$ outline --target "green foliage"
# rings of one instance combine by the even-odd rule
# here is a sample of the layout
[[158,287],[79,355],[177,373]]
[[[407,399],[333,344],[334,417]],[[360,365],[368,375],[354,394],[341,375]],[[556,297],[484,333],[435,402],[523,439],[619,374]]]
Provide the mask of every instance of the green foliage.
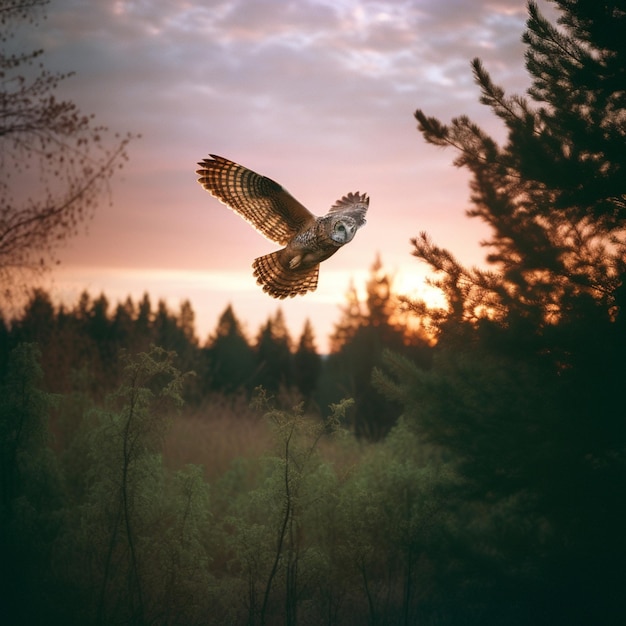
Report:
[[[387,354],[384,375],[378,370],[375,382],[404,405],[404,422],[422,441],[432,444],[453,464],[462,480],[455,495],[464,524],[457,529],[455,553],[460,575],[468,577],[468,568],[481,566],[480,576],[473,575],[465,583],[488,609],[509,614],[522,609],[533,624],[554,618],[552,599],[563,598],[558,611],[563,615],[566,589],[587,589],[576,601],[568,600],[568,614],[572,620],[576,614],[592,620],[599,615],[610,624],[620,612],[615,602],[615,579],[623,579],[623,568],[619,565],[626,546],[615,522],[617,514],[625,505],[619,486],[626,479],[623,440],[623,418],[596,412],[606,398],[599,398],[596,409],[585,406],[567,372],[552,372],[548,360],[522,361],[475,350],[469,354],[443,350],[436,355],[432,370],[424,371],[398,355]],[[584,381],[585,394],[591,391],[588,381]]]
[[375,381],[406,408],[404,416],[423,440],[446,450],[466,477],[494,495],[505,495],[530,486],[531,481],[545,484],[546,466],[553,463],[555,450],[549,447],[568,448],[555,440],[555,435],[560,432],[567,436],[565,424],[554,423],[558,416],[558,378],[539,362],[521,363],[484,353],[466,354],[448,351],[437,351],[432,369],[425,371],[404,358],[391,353],[386,353],[385,368],[391,378],[376,372]]
[[[75,433],[58,441],[58,453],[49,449],[45,415],[51,399],[36,389],[42,378],[32,346],[13,354],[11,385],[23,379],[37,435],[23,442],[31,469],[24,473],[3,521],[4,536],[16,541],[2,547],[11,564],[14,623],[37,623],[50,616],[63,623],[288,624],[538,623],[528,601],[547,589],[564,593],[572,577],[564,577],[560,565],[562,541],[585,545],[577,533],[586,521],[579,515],[563,521],[577,509],[564,506],[578,503],[558,491],[558,476],[547,482],[545,472],[554,471],[545,428],[538,416],[539,432],[523,430],[522,410],[532,403],[531,384],[541,377],[531,370],[512,373],[510,364],[438,357],[432,370],[427,371],[392,353],[385,358],[388,375],[376,374],[376,382],[404,406],[404,415],[382,443],[364,445],[340,428],[352,401],[335,404],[325,422],[305,414],[300,406],[284,411],[262,391],[255,400],[257,416],[270,426],[273,442],[264,456],[235,459],[227,471],[188,465],[174,471],[162,460],[162,443],[179,405],[185,377],[173,367],[173,355],[159,348],[126,359],[121,384],[98,408],[80,392],[58,400],[57,410],[70,411]],[[491,423],[512,404],[526,402],[511,419],[512,433],[503,427],[494,441]],[[417,415],[430,415],[434,424],[443,425],[442,411],[454,428],[426,431]],[[593,458],[595,471],[615,471],[607,459]],[[533,484],[522,459],[527,454],[537,466]],[[485,394],[494,408],[485,415],[480,394]],[[564,471],[575,472],[578,455],[574,454]],[[481,453],[482,440],[492,446],[486,459]],[[558,574],[562,590],[546,584]],[[472,440],[474,456],[462,444],[463,438]],[[242,420],[232,419],[230,429],[241,428]],[[37,597],[38,609],[23,600]],[[523,617],[511,621],[513,610]]]
[[324,456],[321,445],[330,429],[339,451],[346,433],[336,429],[351,404],[345,401],[333,407],[326,423],[310,420],[296,407],[292,412],[269,407],[265,394],[258,398],[275,432],[275,453],[265,458],[259,467],[256,488],[235,494],[224,521],[230,556],[227,588],[231,605],[236,597],[246,599],[232,615],[232,622],[254,624],[343,623],[410,624],[441,600],[429,588],[428,578],[441,548],[450,507],[446,499],[453,481],[451,474],[435,464],[429,453],[422,453],[412,432],[399,426],[385,444],[363,457],[358,465],[340,473]]
[[0,581],[3,598],[3,612],[11,618],[21,616],[20,621],[39,620],[43,614],[38,603],[45,603],[49,594],[53,594],[55,585],[49,563],[51,543],[58,526],[58,514],[63,502],[63,486],[57,460],[49,446],[48,418],[56,399],[40,389],[43,375],[39,362],[39,351],[34,344],[21,344],[12,351],[9,361],[10,367],[0,386]]
[[359,585],[359,596],[349,595],[354,611],[361,615],[359,623],[384,624],[407,624],[420,623],[443,600],[432,586],[435,571],[443,567],[442,544],[453,508],[448,496],[454,476],[443,466],[429,458],[430,454],[419,445],[415,436],[400,423],[390,434],[385,443],[358,466],[344,486],[338,505],[341,527],[346,534],[340,538],[338,561],[344,564],[346,576]]
[[247,594],[248,623],[273,623],[272,614],[283,615],[286,623],[295,625],[302,597],[311,596],[311,586],[317,583],[319,561],[314,542],[316,533],[309,534],[305,529],[307,519],[318,502],[323,502],[334,487],[334,475],[321,461],[317,449],[322,436],[337,425],[339,417],[345,410],[345,404],[334,407],[332,415],[324,422],[305,418],[300,407],[288,412],[274,408],[262,390],[255,399],[274,429],[276,454],[266,459],[263,480],[258,488],[238,501],[231,522],[233,529],[232,543],[238,569],[244,573],[247,590]]
[[[65,532],[58,541],[57,550],[64,552],[70,578],[76,574],[72,567],[81,571],[81,591],[86,607],[85,619],[105,623],[113,621],[144,623],[152,621],[156,615],[173,611],[172,600],[176,594],[194,595],[194,586],[207,586],[206,571],[206,559],[198,549],[199,522],[208,505],[206,490],[197,471],[191,468],[169,477],[163,468],[160,450],[172,410],[180,405],[184,378],[172,364],[174,354],[155,348],[148,353],[141,353],[134,359],[126,358],[123,381],[118,390],[109,396],[106,409],[89,412],[82,427],[82,437],[77,437],[66,460],[66,473],[82,471],[82,484],[74,492]],[[194,616],[194,604],[176,608],[178,623],[184,622],[181,615]],[[194,561],[190,563],[190,550],[194,553]]]
[[48,469],[42,456],[47,456],[49,433],[47,426],[47,420],[54,403],[54,397],[40,389],[43,375],[39,362],[40,352],[35,344],[20,344],[10,355],[11,367],[0,389],[0,433],[2,468],[2,481],[0,499],[3,514],[9,511],[17,498],[25,497],[39,503],[39,499],[50,492],[50,482],[54,475],[46,476]]

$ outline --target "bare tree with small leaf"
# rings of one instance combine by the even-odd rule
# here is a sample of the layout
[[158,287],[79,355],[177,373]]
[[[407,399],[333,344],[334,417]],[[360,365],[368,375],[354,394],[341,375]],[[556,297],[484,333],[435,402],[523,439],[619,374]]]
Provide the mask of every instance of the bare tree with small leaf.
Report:
[[126,148],[132,136],[110,135],[108,128],[96,123],[93,115],[84,115],[74,102],[57,98],[55,94],[60,83],[73,74],[48,71],[42,61],[43,49],[21,51],[24,29],[37,28],[45,17],[46,0],[0,0],[0,221],[0,279],[5,297],[11,293],[10,285],[15,285],[17,276],[41,272],[57,262],[56,253],[59,247],[78,232],[80,228],[92,215],[101,198],[110,194],[109,182],[115,171],[122,167],[127,158]]

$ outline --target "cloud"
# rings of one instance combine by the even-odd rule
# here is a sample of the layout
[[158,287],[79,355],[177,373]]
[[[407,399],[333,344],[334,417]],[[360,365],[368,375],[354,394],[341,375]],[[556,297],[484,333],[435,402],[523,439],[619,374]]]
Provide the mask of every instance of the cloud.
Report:
[[515,84],[523,74],[520,39],[524,15],[519,3],[490,0],[478,3],[426,1],[400,2],[307,0],[287,2],[279,0],[205,2],[184,0],[161,3],[133,0],[119,0],[109,3],[93,2],[88,10],[77,0],[57,0],[44,37],[57,66],[77,69],[77,75],[64,88],[88,111],[96,111],[112,129],[141,132],[145,137],[138,150],[159,162],[166,155],[154,145],[167,145],[170,154],[181,154],[202,136],[208,144],[230,146],[241,154],[283,145],[287,152],[315,153],[324,150],[354,151],[366,148],[373,133],[384,143],[393,117],[402,115],[411,127],[411,113],[416,107],[431,108],[433,113],[444,118],[463,112],[461,105],[473,97],[472,109],[480,111],[468,61],[479,53],[488,64],[508,71],[504,77]]
[[496,81],[517,92],[526,86],[521,39],[526,11],[520,0],[416,0],[394,1],[362,0],[173,0],[166,2],[131,0],[94,1],[55,0],[42,27],[28,32],[25,41],[46,48],[46,64],[61,71],[76,70],[76,75],[61,85],[61,92],[114,131],[143,134],[130,148],[130,162],[113,184],[114,206],[98,211],[88,238],[77,240],[64,256],[74,266],[95,261],[101,266],[241,271],[250,282],[249,265],[254,256],[268,252],[267,242],[223,206],[217,204],[195,184],[195,162],[210,152],[222,154],[279,181],[315,212],[323,214],[334,200],[351,189],[369,192],[373,202],[367,228],[335,260],[334,271],[351,273],[368,266],[378,251],[388,263],[411,265],[408,238],[425,228],[441,243],[465,246],[458,256],[476,262],[478,245],[467,235],[478,231],[462,221],[467,203],[467,177],[450,166],[454,155],[425,144],[416,130],[412,112],[419,107],[445,121],[464,112],[493,130],[499,122],[480,104],[468,62],[479,55]]
[[[376,93],[378,106],[412,84],[428,83],[431,77],[448,73],[450,68],[460,67],[481,50],[497,50],[497,58],[506,60],[501,44],[510,45],[511,32],[519,42],[523,17],[518,3],[414,2],[332,2],[267,0],[230,2],[179,2],[157,3],[118,0],[112,3],[93,3],[93,9],[79,11],[74,0],[59,0],[51,18],[57,38],[55,49],[65,48],[67,57],[86,70],[83,81],[114,73],[133,98],[143,95],[145,100],[158,97],[173,102],[201,89],[207,95],[213,94],[218,105],[227,97],[248,99],[253,106],[267,107],[269,102],[283,105],[307,102],[314,92],[322,106],[328,105],[327,93],[337,100],[367,91]],[[456,71],[448,78],[467,80]],[[74,54],[80,46],[84,54]]]
[[150,138],[157,137],[178,153],[190,137],[204,136],[212,143],[231,145],[239,151],[243,145],[290,145],[314,150],[359,147],[364,127],[377,128],[382,136],[391,116],[404,115],[409,119],[414,108],[431,106],[443,117],[459,114],[459,103],[477,95],[469,68],[470,58],[479,55],[513,85],[523,73],[520,38],[524,15],[519,2],[487,0],[481,3],[425,1],[401,2],[304,0],[211,1],[189,0],[155,3],[139,0],[117,0],[110,3],[92,2],[87,10],[79,0],[57,0],[50,15],[44,42],[58,67],[77,69],[77,76],[63,88],[89,111],[96,111],[112,128],[143,133],[146,149],[155,154]]

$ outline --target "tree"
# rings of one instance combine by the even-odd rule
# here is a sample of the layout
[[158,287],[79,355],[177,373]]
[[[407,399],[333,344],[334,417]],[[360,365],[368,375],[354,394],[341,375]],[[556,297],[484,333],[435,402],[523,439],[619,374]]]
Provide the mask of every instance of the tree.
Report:
[[130,296],[128,296],[124,303],[118,303],[112,321],[112,326],[114,330],[114,334],[121,346],[122,345],[127,345],[130,338],[133,333],[133,321],[135,317],[135,306]]
[[[623,1],[556,0],[562,14],[556,27],[548,22],[530,1],[526,34],[526,65],[532,81],[527,97],[508,96],[491,79],[478,58],[472,64],[482,99],[505,124],[508,136],[503,147],[464,115],[447,125],[417,110],[419,128],[428,143],[457,149],[456,165],[470,169],[473,209],[468,213],[491,226],[492,236],[488,241],[490,270],[463,267],[452,253],[434,244],[424,232],[413,241],[415,255],[440,274],[437,282],[448,300],[448,310],[430,311],[423,302],[415,307],[438,327],[440,339],[432,369],[425,372],[394,356],[387,358],[387,391],[405,407],[403,413],[422,441],[434,443],[453,459],[463,478],[466,513],[474,515],[473,524],[484,529],[472,542],[488,548],[479,556],[492,576],[478,585],[493,594],[483,600],[511,617],[523,607],[529,623],[620,623],[625,608],[618,589],[625,579],[626,543],[616,521],[626,507],[620,484],[626,480],[626,437],[622,383],[626,374],[623,296],[626,271],[626,156],[623,149],[626,136],[626,47],[621,36],[626,23]],[[508,510],[507,533],[493,532],[493,518],[484,511]],[[507,606],[496,604],[507,588]]]
[[330,342],[330,352],[333,353],[339,352],[343,346],[347,344],[355,335],[359,327],[365,323],[364,314],[362,310],[362,306],[357,289],[352,279],[345,295],[346,301],[345,305],[341,309],[341,320],[336,324],[333,332],[329,338]]
[[267,470],[259,473],[260,486],[250,493],[240,494],[234,503],[233,519],[228,520],[233,533],[229,540],[232,545],[233,562],[242,575],[239,581],[247,583],[238,593],[238,598],[246,598],[248,607],[247,623],[260,625],[279,623],[290,625],[299,623],[298,615],[317,578],[328,573],[324,561],[314,543],[319,532],[319,520],[314,513],[325,509],[334,502],[332,492],[336,484],[332,470],[322,461],[318,449],[323,437],[336,430],[349,401],[331,407],[331,413],[325,420],[311,420],[304,417],[301,404],[290,411],[275,408],[263,389],[254,401],[257,406],[265,411],[264,418],[271,424],[276,451],[265,459]]
[[54,621],[63,623],[99,624],[116,622],[130,624],[163,623],[192,624],[206,622],[206,607],[212,604],[207,548],[202,541],[207,539],[208,489],[199,466],[188,466],[176,472],[169,471],[163,460],[163,444],[168,428],[182,403],[181,394],[186,376],[173,367],[175,355],[154,347],[150,352],[123,358],[124,366],[119,388],[107,396],[104,407],[96,408],[87,403],[75,426],[73,438],[61,457],[66,498],[64,510],[59,517],[59,532],[48,555],[59,589],[48,589],[48,608],[57,607],[61,616]]
[[10,44],[15,38],[16,30],[25,23],[34,28],[47,2],[43,0],[20,2],[8,0],[0,8],[0,18],[5,29],[0,55],[0,150],[3,174],[0,180],[0,275],[5,286],[16,271],[38,270],[51,266],[57,248],[77,231],[93,212],[104,192],[108,192],[110,178],[126,159],[126,149],[132,135],[107,139],[108,129],[95,123],[93,116],[84,115],[73,101],[56,99],[55,92],[60,82],[70,77],[71,73],[48,72],[40,61],[43,51],[10,51]]
[[227,393],[231,393],[250,386],[255,366],[253,349],[249,344],[241,325],[230,303],[219,318],[216,329],[209,339],[206,351],[208,362],[208,376],[211,389]]
[[313,328],[309,319],[307,317],[298,345],[298,347],[293,357],[294,363],[294,372],[295,384],[305,400],[308,401],[316,388],[322,365],[321,358],[317,351]]
[[[173,366],[174,354],[154,347],[149,353],[141,353],[133,359],[127,356],[124,371],[124,379],[118,390],[109,397],[111,407],[100,416],[101,426],[91,434],[98,447],[91,452],[89,503],[88,508],[92,515],[99,508],[97,515],[103,525],[90,538],[92,545],[100,550],[101,564],[97,609],[98,623],[105,623],[112,620],[111,614],[120,611],[126,621],[140,624],[150,621],[146,616],[155,609],[147,602],[149,573],[145,569],[149,554],[154,553],[154,546],[145,545],[147,536],[141,525],[154,524],[159,515],[152,510],[156,503],[150,498],[142,497],[142,490],[148,489],[154,494],[159,488],[161,458],[157,453],[164,437],[171,411],[182,404],[181,392],[185,376]],[[123,582],[116,577],[119,568],[124,571]]]
[[508,323],[526,320],[534,333],[541,333],[556,322],[574,319],[590,299],[604,310],[606,316],[615,315],[615,292],[626,276],[626,168],[624,112],[626,108],[625,46],[621,34],[626,23],[623,2],[555,1],[562,10],[561,28],[554,27],[540,14],[535,3],[530,1],[528,27],[523,39],[528,46],[525,63],[533,81],[528,93],[537,106],[522,96],[506,97],[504,90],[494,84],[478,58],[472,62],[475,79],[481,89],[481,99],[504,123],[509,134],[505,146],[499,145],[465,115],[455,118],[448,126],[418,110],[415,114],[425,140],[437,146],[453,146],[459,153],[454,164],[470,169],[473,208],[467,215],[480,218],[491,227],[493,235],[484,245],[492,250],[486,259],[494,268],[490,271],[463,268],[450,252],[434,244],[424,232],[413,241],[413,254],[444,276],[438,282],[449,301],[449,315],[444,319],[475,322],[486,317]]
[[260,386],[269,392],[275,394],[282,389],[288,389],[292,383],[292,365],[291,340],[285,322],[282,310],[278,309],[275,316],[269,318],[261,328],[257,339],[256,350],[257,367],[255,381],[255,385]]
[[424,366],[428,365],[430,349],[424,337],[413,335],[400,311],[399,300],[393,290],[393,277],[385,271],[378,256],[373,263],[367,284],[365,301],[361,302],[353,285],[347,295],[348,304],[331,340],[331,354],[325,369],[325,390],[330,395],[322,405],[337,401],[344,397],[350,397],[356,400],[352,417],[355,433],[360,437],[376,440],[384,437],[396,421],[399,414],[399,407],[379,393],[371,384],[372,371],[382,363],[382,354],[385,349],[411,355]]
[[50,547],[58,527],[59,512],[63,505],[63,487],[57,459],[50,446],[51,439],[48,428],[48,421],[56,400],[52,395],[42,390],[43,373],[39,362],[40,352],[35,344],[22,343],[10,353],[8,373],[0,381],[0,577],[3,596],[3,619],[10,623],[35,623],[48,619],[56,619],[55,611],[44,609],[46,593],[51,587],[54,576],[48,562]]
[[154,316],[152,310],[152,306],[149,294],[145,292],[137,306],[134,330],[132,338],[133,344],[133,348],[137,350],[148,350],[150,345],[154,343],[154,336],[153,332],[154,322]]

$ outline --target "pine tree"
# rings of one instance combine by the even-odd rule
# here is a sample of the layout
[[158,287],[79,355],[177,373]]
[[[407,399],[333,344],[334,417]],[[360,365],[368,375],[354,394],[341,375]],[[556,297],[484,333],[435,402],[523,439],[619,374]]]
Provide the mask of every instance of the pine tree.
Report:
[[119,347],[123,346],[128,347],[131,338],[133,334],[133,323],[136,314],[134,302],[129,295],[124,302],[117,305],[113,316],[112,323],[113,334]]
[[137,306],[137,311],[135,319],[133,337],[133,348],[138,351],[148,350],[149,346],[154,343],[153,330],[153,326],[154,316],[152,310],[152,306],[149,294],[146,291]]
[[299,342],[298,347],[294,355],[294,372],[295,384],[305,400],[309,400],[317,386],[318,379],[321,371],[321,358],[317,351],[313,328],[309,319],[307,317]]
[[[626,507],[622,485],[626,479],[626,440],[622,387],[626,372],[623,297],[626,268],[626,82],[625,9],[621,1],[556,0],[562,14],[557,26],[550,24],[530,1],[526,34],[526,63],[532,82],[527,97],[504,95],[477,58],[472,64],[482,101],[505,123],[508,138],[502,146],[464,115],[447,125],[417,110],[418,127],[428,142],[457,149],[456,165],[470,170],[473,208],[468,214],[486,222],[493,232],[488,242],[490,270],[463,267],[452,253],[434,244],[424,232],[414,242],[414,254],[441,274],[438,282],[448,301],[448,311],[430,311],[423,304],[415,309],[432,317],[441,335],[432,371],[423,371],[394,356],[386,361],[394,381],[386,390],[404,405],[404,414],[423,441],[437,443],[454,462],[466,482],[461,493],[478,535],[456,540],[469,571],[482,564],[484,580],[474,580],[492,614],[482,622],[506,622],[524,610],[527,623],[618,624],[625,608],[619,590],[626,578],[626,543],[616,521]],[[507,511],[506,532],[493,532],[503,524],[492,515],[498,509]]]
[[528,27],[523,39],[527,44],[526,65],[533,81],[526,97],[505,95],[504,89],[496,86],[478,58],[472,64],[475,78],[481,90],[481,100],[503,121],[509,136],[502,147],[466,116],[456,117],[448,126],[418,110],[416,116],[424,139],[438,146],[453,146],[459,153],[454,164],[470,169],[473,209],[467,213],[487,223],[494,234],[484,245],[491,250],[486,260],[494,267],[491,271],[463,268],[450,252],[435,245],[425,233],[413,240],[414,254],[444,276],[439,282],[449,302],[449,319],[474,321],[487,317],[511,323],[527,319],[535,334],[555,323],[575,319],[590,301],[601,307],[606,316],[615,314],[615,291],[624,279],[626,251],[626,165],[624,112],[626,108],[625,51],[622,34],[626,25],[626,14],[620,2],[556,1],[562,12],[559,28],[550,24],[530,1]]
[[48,293],[40,289],[35,289],[32,293],[21,318],[14,326],[14,332],[17,336],[19,340],[43,344],[48,342],[55,326],[55,313],[54,306]]
[[343,346],[349,342],[354,336],[360,326],[364,324],[364,317],[365,317],[356,287],[352,280],[345,295],[346,301],[345,305],[341,309],[341,318],[339,322],[335,324],[334,330],[330,337],[330,352],[335,353],[339,352]]
[[425,340],[412,336],[399,310],[399,299],[393,291],[393,277],[384,270],[380,257],[377,257],[371,267],[370,276],[366,284],[366,299],[361,303],[353,284],[347,295],[348,304],[331,340],[331,354],[325,369],[324,393],[329,396],[320,402],[321,406],[348,396],[356,401],[352,416],[354,431],[360,437],[376,440],[384,437],[396,421],[399,414],[399,407],[382,396],[371,384],[372,371],[382,363],[383,350],[392,350],[411,355],[424,366],[428,364],[430,350]]
[[291,344],[291,339],[285,323],[284,316],[280,307],[274,316],[269,318],[261,328],[257,339],[256,350],[256,356],[257,364],[255,382],[255,386],[260,386],[274,395],[282,389],[288,389],[293,383]]
[[210,388],[216,391],[221,391],[228,394],[239,390],[248,388],[251,384],[251,379],[255,367],[253,350],[230,303],[219,318],[217,326],[214,332],[209,338],[206,350],[206,357],[208,361],[208,377]]

